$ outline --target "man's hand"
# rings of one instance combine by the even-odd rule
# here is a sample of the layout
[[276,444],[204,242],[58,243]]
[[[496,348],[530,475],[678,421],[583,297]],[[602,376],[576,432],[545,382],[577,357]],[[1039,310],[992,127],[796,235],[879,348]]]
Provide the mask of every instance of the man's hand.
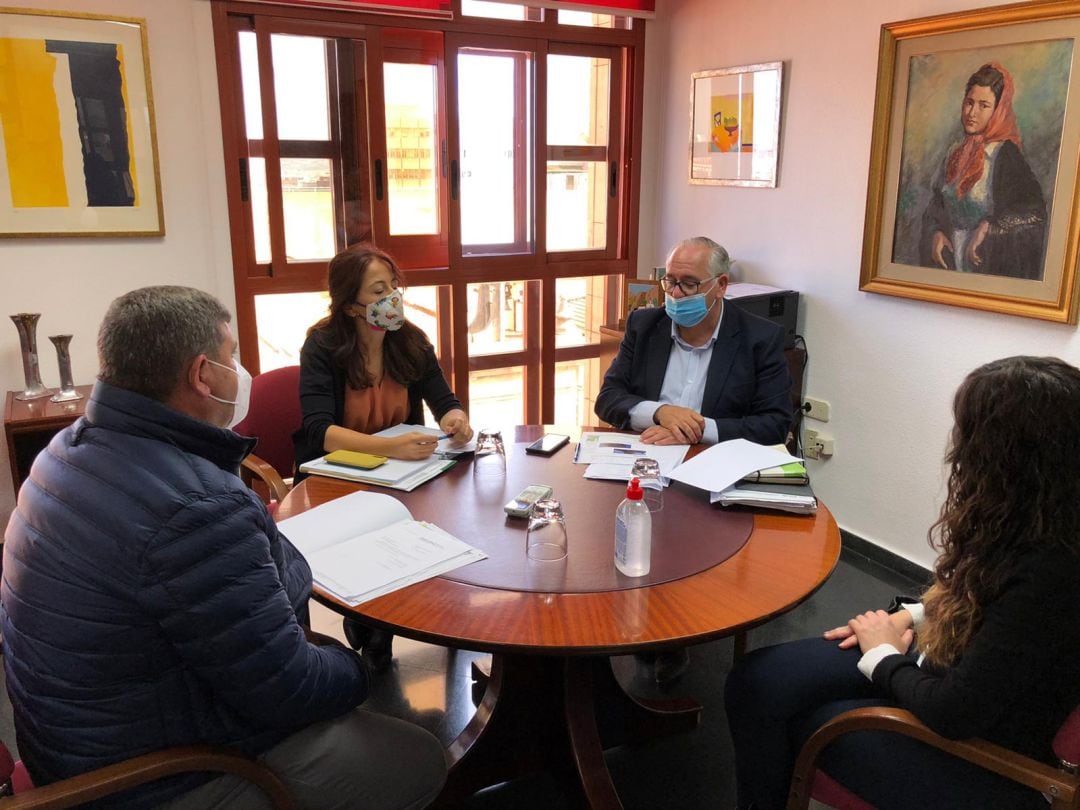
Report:
[[[823,638],[833,640],[840,640],[839,647],[845,649],[854,647],[858,644],[858,640],[850,622],[848,624],[825,631]],[[889,615],[891,624],[898,635],[903,638],[906,631],[912,628],[913,622],[911,612],[901,609]],[[897,647],[905,652],[907,647]]]
[[641,440],[644,444],[665,445],[685,444],[686,443],[676,438],[672,432],[666,428],[658,425],[655,425],[646,429],[641,435]]
[[657,409],[654,415],[654,420],[661,426],[667,429],[678,441],[674,443],[695,444],[701,440],[705,425],[705,420],[702,415],[688,408],[668,404],[664,404]]

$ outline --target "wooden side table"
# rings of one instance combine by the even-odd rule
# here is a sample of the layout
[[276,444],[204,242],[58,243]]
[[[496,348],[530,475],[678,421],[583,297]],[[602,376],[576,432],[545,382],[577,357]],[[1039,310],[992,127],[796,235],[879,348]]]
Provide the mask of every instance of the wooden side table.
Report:
[[49,442],[55,434],[75,421],[83,412],[93,385],[76,386],[83,399],[70,402],[53,403],[48,396],[28,401],[16,400],[15,395],[19,392],[11,391],[7,392],[4,413],[4,429],[14,490],[17,494],[22,483],[28,476],[35,457]]

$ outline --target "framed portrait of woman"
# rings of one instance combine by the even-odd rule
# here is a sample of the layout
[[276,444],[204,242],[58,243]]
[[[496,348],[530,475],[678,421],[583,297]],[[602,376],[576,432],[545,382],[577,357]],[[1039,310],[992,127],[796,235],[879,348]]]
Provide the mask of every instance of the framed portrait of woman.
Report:
[[888,24],[882,26],[860,290],[1075,324],[1078,312],[1077,273],[1078,228],[1077,179],[1080,148],[1080,102],[1069,88],[1080,72],[1080,1],[1019,4]]

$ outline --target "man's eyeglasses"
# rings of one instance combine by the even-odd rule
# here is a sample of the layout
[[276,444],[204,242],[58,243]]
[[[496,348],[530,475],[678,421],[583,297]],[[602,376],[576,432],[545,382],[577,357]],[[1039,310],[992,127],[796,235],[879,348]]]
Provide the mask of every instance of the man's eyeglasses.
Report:
[[663,290],[667,293],[671,293],[676,288],[680,288],[685,295],[694,295],[698,293],[702,285],[716,280],[716,277],[711,277],[703,281],[695,279],[685,279],[677,280],[665,275],[660,281]]

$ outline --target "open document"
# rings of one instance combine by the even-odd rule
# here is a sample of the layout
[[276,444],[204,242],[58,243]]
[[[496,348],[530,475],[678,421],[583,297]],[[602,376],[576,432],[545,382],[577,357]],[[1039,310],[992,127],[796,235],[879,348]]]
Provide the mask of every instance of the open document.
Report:
[[662,446],[643,443],[638,434],[610,433],[583,433],[575,451],[574,463],[589,465],[584,474],[585,478],[628,481],[634,461],[641,458],[650,458],[656,460],[660,468],[661,481],[666,484],[673,470],[681,464],[689,449],[689,445],[670,445]]
[[[434,456],[446,459],[455,459],[463,455],[475,452],[476,448],[475,432],[473,437],[469,442],[461,444],[454,443],[451,438],[439,438]],[[380,431],[373,435],[381,437],[392,437],[411,432],[419,432],[441,437],[443,433],[438,429],[422,425],[398,424]]]
[[713,492],[721,492],[750,473],[800,460],[784,451],[757,444],[744,439],[735,439],[716,444],[685,463],[678,466],[671,474],[671,478],[695,487]]
[[393,497],[373,492],[356,492],[321,505],[280,523],[278,527],[303,554],[311,567],[315,583],[348,605],[355,605],[479,560],[486,559],[487,555],[431,524],[413,520],[407,508]]

